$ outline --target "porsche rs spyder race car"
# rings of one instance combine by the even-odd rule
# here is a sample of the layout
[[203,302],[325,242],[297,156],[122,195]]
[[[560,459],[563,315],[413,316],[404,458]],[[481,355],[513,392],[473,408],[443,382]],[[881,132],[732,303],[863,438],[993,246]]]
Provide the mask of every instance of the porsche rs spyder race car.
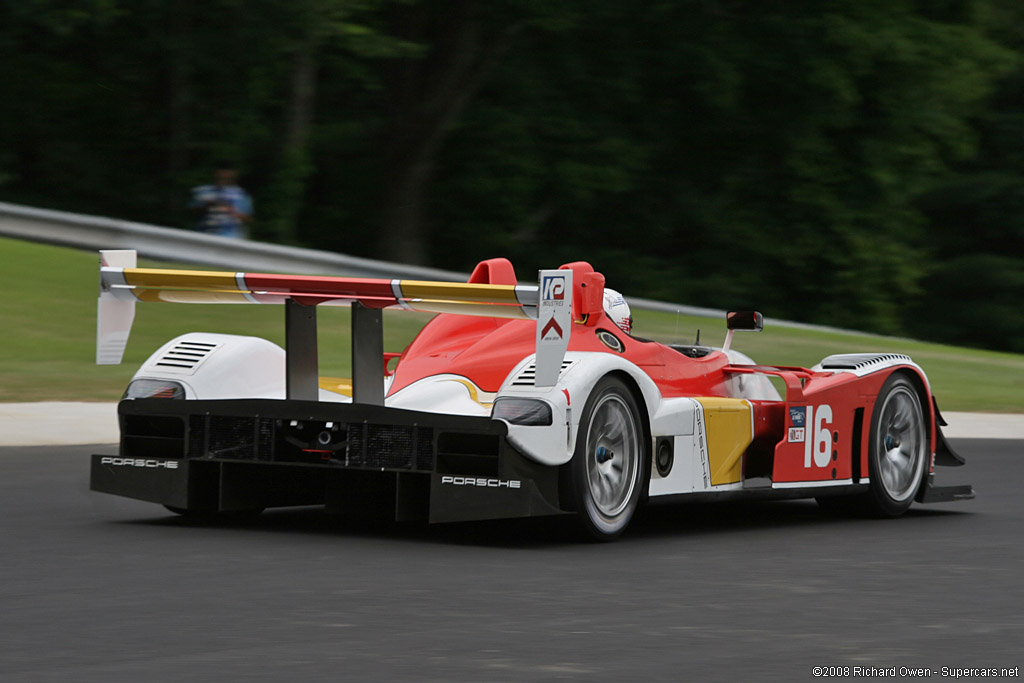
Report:
[[[870,353],[831,355],[811,368],[760,365],[731,348],[734,331],[762,329],[762,316],[755,312],[729,312],[724,346],[668,345],[632,336],[628,305],[587,262],[539,272],[538,284],[520,285],[509,260],[480,262],[466,283],[279,275],[137,268],[134,251],[101,251],[97,363],[119,363],[139,302],[278,304],[285,309],[286,348],[255,337],[193,332],[175,338],[154,353],[135,374],[119,404],[120,452],[92,456],[91,489],[152,502],[187,515],[248,514],[273,506],[318,505],[343,513],[383,507],[394,519],[439,522],[573,513],[589,536],[606,541],[624,532],[641,504],[679,500],[816,498],[823,507],[854,507],[880,516],[899,516],[912,504],[973,498],[971,486],[937,487],[934,466],[963,464],[942,435],[943,422],[924,371],[905,354]],[[351,306],[352,380],[319,378],[316,310],[337,305]],[[401,354],[383,352],[382,309],[437,312]]]

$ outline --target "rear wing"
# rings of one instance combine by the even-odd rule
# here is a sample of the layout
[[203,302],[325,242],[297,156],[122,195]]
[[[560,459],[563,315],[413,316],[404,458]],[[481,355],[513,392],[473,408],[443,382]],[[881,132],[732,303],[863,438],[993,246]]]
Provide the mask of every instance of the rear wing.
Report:
[[135,251],[101,250],[97,330],[97,364],[119,364],[123,358],[138,302],[242,304],[277,304],[285,307],[288,398],[317,400],[318,375],[316,310],[318,306],[350,306],[352,310],[352,345],[353,399],[362,403],[383,405],[383,344],[382,309],[395,309],[503,318],[537,320],[537,386],[554,386],[568,343],[573,322],[572,301],[585,301],[584,308],[601,299],[604,277],[592,272],[579,279],[591,287],[586,297],[574,296],[573,277],[580,264],[539,272],[540,286],[380,279],[138,268]]

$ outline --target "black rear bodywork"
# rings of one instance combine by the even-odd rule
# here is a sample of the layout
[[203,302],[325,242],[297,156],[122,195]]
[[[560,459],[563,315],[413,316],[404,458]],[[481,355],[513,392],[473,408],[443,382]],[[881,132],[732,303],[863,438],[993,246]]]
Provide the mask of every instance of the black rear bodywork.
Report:
[[121,401],[118,408],[121,436],[119,455],[93,455],[90,489],[152,502],[185,511],[206,512],[246,511],[278,506],[324,505],[331,511],[350,512],[392,510],[396,519],[440,522],[560,514],[558,468],[541,465],[527,459],[508,442],[506,423],[484,417],[456,416],[358,404],[262,399],[192,401],[150,398]]

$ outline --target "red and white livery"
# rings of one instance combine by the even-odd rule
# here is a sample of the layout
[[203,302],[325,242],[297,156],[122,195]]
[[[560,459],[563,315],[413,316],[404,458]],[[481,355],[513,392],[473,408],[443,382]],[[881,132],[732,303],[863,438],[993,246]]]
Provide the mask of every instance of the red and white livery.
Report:
[[[481,262],[467,283],[455,283],[145,269],[135,268],[134,252],[102,252],[97,361],[119,363],[138,302],[267,303],[285,306],[286,349],[258,338],[195,332],[176,338],[156,352],[137,372],[119,406],[121,441],[118,455],[93,455],[92,489],[152,501],[184,514],[249,513],[271,506],[319,504],[344,513],[382,506],[398,519],[425,519],[433,522],[573,513],[590,536],[610,540],[626,529],[640,504],[687,499],[813,497],[829,508],[855,508],[885,516],[898,516],[913,503],[973,498],[971,486],[934,487],[934,466],[963,464],[941,435],[942,420],[923,369],[899,353],[830,355],[812,368],[758,365],[731,347],[733,331],[762,329],[759,313],[730,312],[724,347],[667,345],[634,337],[628,305],[587,262],[539,272],[538,285],[520,285],[507,259]],[[318,377],[316,309],[326,305],[352,306],[352,380]],[[381,309],[398,308],[438,313],[401,354],[384,353]],[[768,378],[779,377],[784,396]]]

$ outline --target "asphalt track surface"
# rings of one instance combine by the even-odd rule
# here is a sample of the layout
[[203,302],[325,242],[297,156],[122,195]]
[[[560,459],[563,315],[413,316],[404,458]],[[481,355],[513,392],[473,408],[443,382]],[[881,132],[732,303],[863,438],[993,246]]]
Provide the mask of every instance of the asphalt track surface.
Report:
[[978,496],[974,501],[915,507],[899,521],[827,517],[811,502],[687,505],[651,508],[627,536],[612,544],[580,543],[565,518],[434,526],[345,522],[308,508],[271,511],[247,526],[196,526],[155,506],[87,491],[88,454],[113,447],[0,448],[0,681],[492,681],[813,680],[812,667],[926,667],[940,677],[942,667],[1024,667],[1024,497],[1024,441],[972,440],[953,443],[969,462],[964,468],[940,470],[945,483],[974,483]]

